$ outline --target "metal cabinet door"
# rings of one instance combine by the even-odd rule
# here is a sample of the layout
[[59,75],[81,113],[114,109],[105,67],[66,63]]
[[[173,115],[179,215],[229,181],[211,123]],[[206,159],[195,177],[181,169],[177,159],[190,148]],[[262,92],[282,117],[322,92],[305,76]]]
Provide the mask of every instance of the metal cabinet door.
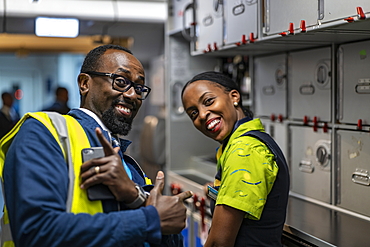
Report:
[[369,216],[370,216],[370,199],[369,195],[370,191],[370,133],[364,132],[339,130],[337,134],[339,145],[340,164],[339,167],[340,174],[339,195],[337,205],[341,207]]
[[173,15],[172,16],[172,20],[170,23],[170,30],[168,31],[174,31],[172,32],[180,31],[184,28],[189,28],[191,23],[194,19],[193,15],[193,11],[185,11],[186,7],[194,1],[190,0],[171,0],[172,2],[172,11]]
[[356,124],[360,118],[363,124],[370,125],[370,113],[369,109],[370,101],[370,53],[370,41],[366,41],[364,42],[360,42],[342,45],[339,49],[339,86],[340,90],[339,95],[339,121],[343,123],[349,123]]
[[322,16],[320,16],[321,22],[324,23],[331,22],[337,20],[342,21],[342,20],[351,16],[355,16],[358,14],[357,11],[357,7],[361,7],[364,13],[369,12],[370,10],[370,1],[366,0],[350,0],[352,1],[344,0],[328,0],[322,1],[318,1],[325,4],[322,4]]
[[196,35],[197,39],[195,47],[195,51],[209,51],[213,49],[221,47],[223,44],[223,0],[198,0],[196,6]]
[[288,71],[289,76],[288,80],[289,84],[289,97],[290,117],[293,119],[302,120],[306,116],[311,120],[316,116],[319,121],[330,122],[331,116],[331,54],[329,46],[328,48],[323,48],[296,52],[292,52],[289,57],[288,67],[289,73]]
[[319,200],[323,202],[330,203],[331,165],[331,140],[330,133],[324,133],[314,132],[312,128],[300,126],[290,126],[291,146],[290,169],[291,167],[291,190],[296,193],[315,199]]
[[268,133],[276,142],[279,146],[283,153],[286,159],[288,159],[288,144],[287,139],[288,135],[287,131],[288,131],[287,127],[285,123],[278,122],[274,122],[268,119],[261,119],[261,121],[264,127],[266,133]]
[[257,38],[258,34],[258,0],[240,0],[238,1],[224,1],[224,16],[225,21],[224,38],[225,44],[234,44],[242,41],[242,37],[244,34],[247,40],[252,32],[253,38]]
[[263,35],[269,35],[278,34],[289,29],[289,24],[293,23],[295,29],[300,27],[301,20],[305,20],[306,24],[306,27],[314,26],[318,24],[317,23],[319,13],[318,8],[317,1],[297,0],[292,1],[290,0],[264,0],[264,20]]
[[254,60],[254,73],[255,103],[255,107],[254,111],[256,116],[261,116],[270,117],[272,113],[277,116],[280,114],[284,117],[288,116],[287,115],[287,78],[286,61],[287,57],[286,54],[277,55],[262,57],[256,57]]

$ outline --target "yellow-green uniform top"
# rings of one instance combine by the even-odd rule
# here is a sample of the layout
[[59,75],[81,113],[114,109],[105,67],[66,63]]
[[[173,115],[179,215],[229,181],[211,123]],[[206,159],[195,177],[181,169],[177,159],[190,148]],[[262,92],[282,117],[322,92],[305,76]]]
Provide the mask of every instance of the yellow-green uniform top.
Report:
[[273,186],[279,169],[274,159],[274,155],[264,143],[253,137],[249,136],[240,136],[251,130],[256,130],[264,132],[264,129],[260,119],[254,119],[240,125],[232,134],[225,148],[219,147],[217,154],[217,170],[222,169],[221,181],[215,179],[214,186],[220,186],[217,195],[216,205],[223,204],[246,212],[245,218],[259,220],[261,216],[267,197]]

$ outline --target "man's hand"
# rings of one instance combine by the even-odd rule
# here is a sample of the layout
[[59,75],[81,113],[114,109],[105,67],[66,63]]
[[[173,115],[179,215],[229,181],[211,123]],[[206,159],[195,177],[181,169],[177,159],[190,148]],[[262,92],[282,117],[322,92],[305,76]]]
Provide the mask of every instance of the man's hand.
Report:
[[[117,154],[118,150],[115,150],[104,136],[99,128],[96,129],[96,134],[104,150],[105,156],[106,157],[94,159],[85,162],[81,167],[81,176],[82,180],[81,187],[82,189],[86,189],[91,186],[97,184],[101,183],[107,185],[115,197],[117,201],[123,201],[127,203],[133,202],[136,198],[138,194],[137,190],[134,183],[128,176],[122,164],[121,157]],[[100,167],[96,170],[95,167]]]
[[190,191],[186,191],[174,196],[167,196],[161,195],[164,187],[164,174],[161,170],[157,174],[155,185],[153,189],[151,190],[150,195],[146,202],[146,206],[149,205],[153,205],[157,210],[160,218],[161,224],[161,228],[162,234],[177,234],[181,232],[185,228],[186,212],[186,208],[183,202],[185,199],[189,198],[194,194]]

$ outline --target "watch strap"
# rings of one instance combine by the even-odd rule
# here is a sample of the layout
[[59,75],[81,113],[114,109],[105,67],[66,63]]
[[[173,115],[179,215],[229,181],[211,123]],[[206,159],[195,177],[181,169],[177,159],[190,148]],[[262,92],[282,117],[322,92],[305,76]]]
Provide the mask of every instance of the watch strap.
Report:
[[141,186],[135,183],[135,188],[136,188],[138,192],[138,196],[137,197],[133,202],[126,204],[126,206],[133,209],[136,208],[140,207],[146,200],[147,199],[147,195]]

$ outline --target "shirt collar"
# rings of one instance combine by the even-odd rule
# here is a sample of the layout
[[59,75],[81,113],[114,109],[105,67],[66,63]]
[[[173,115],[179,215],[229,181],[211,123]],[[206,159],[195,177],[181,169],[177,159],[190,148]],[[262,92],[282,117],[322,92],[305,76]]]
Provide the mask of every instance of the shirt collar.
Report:
[[[77,109],[82,111],[94,119],[102,129],[103,130],[107,132],[109,136],[109,140],[113,139],[112,138],[112,135],[110,130],[106,127],[99,117],[93,112],[85,108],[79,108]],[[125,152],[127,148],[131,143],[132,142],[128,140],[123,138],[119,135],[118,136],[121,145],[121,149],[124,153]]]
[[100,126],[102,129],[110,133],[112,132],[104,125],[104,124],[98,116],[93,112],[85,108],[77,108],[80,110],[84,112],[94,119]]

